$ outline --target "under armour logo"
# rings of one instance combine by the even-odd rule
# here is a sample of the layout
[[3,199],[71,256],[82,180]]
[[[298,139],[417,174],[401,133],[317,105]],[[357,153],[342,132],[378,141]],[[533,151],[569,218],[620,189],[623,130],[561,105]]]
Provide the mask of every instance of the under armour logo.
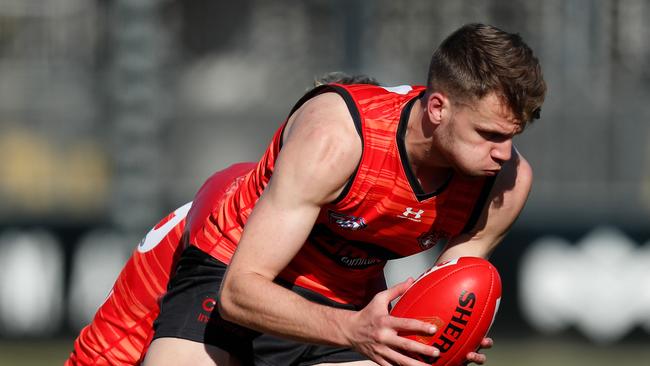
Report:
[[397,217],[406,218],[413,221],[419,222],[421,221],[420,219],[422,215],[424,212],[424,210],[413,211],[413,207],[406,207],[404,212],[400,215]]

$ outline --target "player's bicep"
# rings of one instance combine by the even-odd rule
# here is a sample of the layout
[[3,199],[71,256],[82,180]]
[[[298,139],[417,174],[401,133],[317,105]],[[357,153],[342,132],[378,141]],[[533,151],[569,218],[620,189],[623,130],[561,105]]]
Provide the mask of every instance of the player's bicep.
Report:
[[305,241],[318,215],[321,206],[335,199],[347,182],[356,167],[360,157],[360,141],[347,110],[339,96],[323,96],[298,111],[285,138],[283,146],[275,165],[273,176],[248,220],[247,224],[232,263],[233,271],[244,271],[253,272],[268,278],[274,278],[293,258]]

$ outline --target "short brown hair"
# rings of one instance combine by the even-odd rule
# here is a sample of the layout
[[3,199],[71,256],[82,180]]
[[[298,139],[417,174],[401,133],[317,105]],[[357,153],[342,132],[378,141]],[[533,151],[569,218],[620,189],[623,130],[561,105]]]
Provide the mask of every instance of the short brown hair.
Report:
[[446,93],[453,99],[466,102],[481,98],[492,92],[496,92],[510,108],[516,118],[521,121],[523,128],[527,122],[539,118],[539,114],[546,92],[546,86],[538,59],[534,56],[533,52],[518,34],[509,33],[490,25],[473,23],[465,25],[447,37],[435,51],[430,64],[427,85],[428,94],[436,91]]

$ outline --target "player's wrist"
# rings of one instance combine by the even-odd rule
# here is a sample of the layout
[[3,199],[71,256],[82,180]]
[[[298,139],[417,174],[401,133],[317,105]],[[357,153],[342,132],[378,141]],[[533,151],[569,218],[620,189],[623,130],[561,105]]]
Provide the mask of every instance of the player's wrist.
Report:
[[332,343],[338,345],[338,346],[354,348],[354,330],[356,322],[356,317],[358,312],[349,310],[335,309],[333,316],[329,317],[332,323],[333,332],[325,336],[330,336]]

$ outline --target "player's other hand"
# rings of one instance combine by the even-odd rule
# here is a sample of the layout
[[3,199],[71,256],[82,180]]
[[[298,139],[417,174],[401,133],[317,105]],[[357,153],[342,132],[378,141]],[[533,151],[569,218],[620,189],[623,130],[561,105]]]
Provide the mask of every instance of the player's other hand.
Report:
[[[478,352],[469,352],[467,355],[467,360],[466,364],[473,363],[471,362],[481,365],[485,363],[487,358],[485,354],[480,353]],[[484,337],[478,349],[490,349],[493,345],[493,339],[488,337]]]
[[419,354],[429,357],[439,357],[439,349],[398,335],[399,330],[411,333],[420,333],[424,335],[432,335],[437,331],[436,327],[429,323],[413,319],[394,317],[389,314],[389,308],[391,301],[402,295],[413,282],[413,278],[409,279],[377,294],[365,308],[353,314],[349,323],[344,325],[343,331],[352,347],[367,356],[372,360],[382,366],[398,365],[405,366],[430,366],[406,355],[409,354]]

